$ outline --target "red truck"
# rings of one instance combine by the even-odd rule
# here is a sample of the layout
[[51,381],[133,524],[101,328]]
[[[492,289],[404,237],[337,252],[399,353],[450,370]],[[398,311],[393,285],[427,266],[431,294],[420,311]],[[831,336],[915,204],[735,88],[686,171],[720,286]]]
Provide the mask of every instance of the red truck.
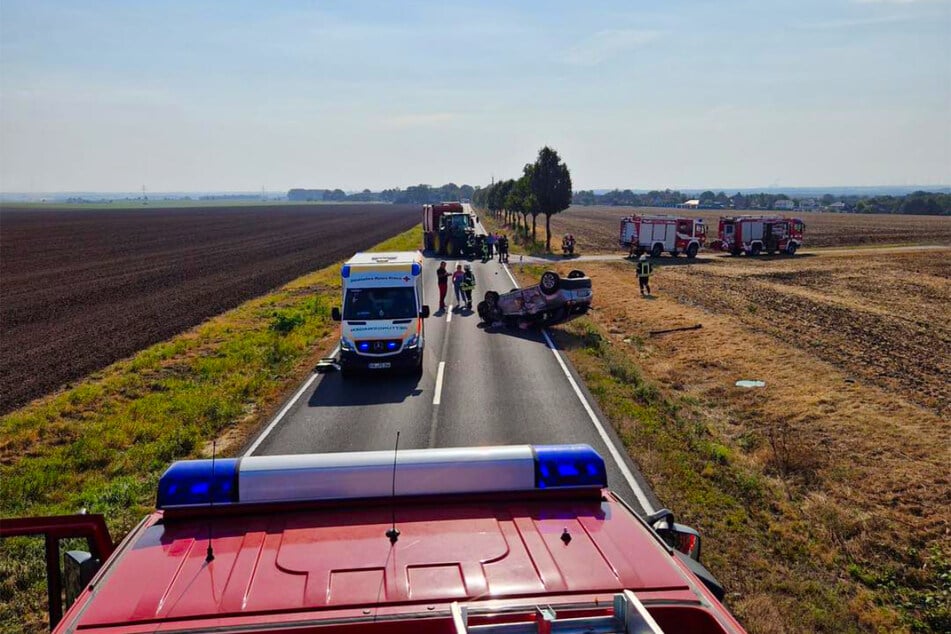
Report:
[[476,256],[481,248],[480,235],[474,214],[468,213],[460,202],[443,202],[441,203],[424,205],[422,218],[424,250],[433,252],[438,255],[453,257],[462,256]]
[[804,224],[801,219],[772,216],[735,216],[719,218],[718,239],[711,243],[711,247],[737,255],[744,253],[755,256],[761,253],[773,254],[777,252],[794,255],[803,243]]
[[694,258],[706,240],[706,226],[701,218],[678,217],[663,215],[634,215],[620,219],[619,245],[629,250],[630,256],[637,256],[643,253],[650,253],[652,257],[658,257],[664,252],[668,252],[674,257],[684,252],[688,258]]
[[[114,549],[100,515],[6,520],[0,525],[0,536],[39,534],[47,536],[51,619],[56,633],[174,632],[479,633],[508,632],[743,632],[743,628],[722,605],[723,589],[699,562],[700,535],[676,523],[668,510],[643,518],[608,488],[605,461],[588,445],[514,446],[251,457],[177,462],[159,480],[156,508]],[[69,552],[65,558],[68,610],[62,615],[58,539],[86,536],[94,553]]]

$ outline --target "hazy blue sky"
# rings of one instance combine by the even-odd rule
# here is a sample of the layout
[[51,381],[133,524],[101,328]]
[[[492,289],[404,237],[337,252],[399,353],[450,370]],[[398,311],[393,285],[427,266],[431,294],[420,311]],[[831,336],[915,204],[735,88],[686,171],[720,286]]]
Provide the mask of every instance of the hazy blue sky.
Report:
[[590,2],[130,2],[56,2],[4,0],[0,4],[0,187],[1,191],[132,190],[283,190],[292,187],[384,188],[424,182],[484,184],[494,177],[512,177],[545,143],[557,148],[572,170],[575,187],[717,187],[951,184],[951,3],[946,0],[858,0]]

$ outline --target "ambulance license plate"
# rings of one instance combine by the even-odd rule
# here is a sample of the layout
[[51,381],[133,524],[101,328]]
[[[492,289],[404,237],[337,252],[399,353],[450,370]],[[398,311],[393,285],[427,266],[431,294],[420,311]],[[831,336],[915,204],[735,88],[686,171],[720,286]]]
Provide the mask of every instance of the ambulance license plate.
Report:
[[374,363],[369,363],[368,366],[369,369],[386,369],[391,367],[391,362],[376,362]]

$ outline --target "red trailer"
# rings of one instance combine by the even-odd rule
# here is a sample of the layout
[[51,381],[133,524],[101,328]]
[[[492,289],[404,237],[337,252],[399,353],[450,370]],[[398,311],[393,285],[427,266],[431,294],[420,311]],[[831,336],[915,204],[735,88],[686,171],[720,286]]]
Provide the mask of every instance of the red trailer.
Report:
[[803,240],[804,224],[801,219],[772,216],[736,216],[719,218],[718,239],[712,243],[711,247],[737,255],[744,253],[755,256],[763,252],[769,254],[779,252],[793,255],[802,246]]
[[706,226],[701,218],[678,217],[663,215],[634,215],[620,219],[620,247],[629,249],[631,256],[649,253],[654,257],[658,257],[665,251],[675,257],[684,252],[688,258],[693,258],[704,244],[706,237]]

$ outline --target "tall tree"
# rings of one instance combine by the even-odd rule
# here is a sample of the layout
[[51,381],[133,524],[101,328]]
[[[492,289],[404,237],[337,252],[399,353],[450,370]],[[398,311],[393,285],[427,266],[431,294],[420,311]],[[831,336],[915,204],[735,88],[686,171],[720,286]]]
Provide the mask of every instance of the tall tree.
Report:
[[569,170],[555,150],[545,146],[540,151],[531,171],[530,179],[531,189],[536,201],[539,213],[546,214],[546,250],[551,251],[551,238],[550,217],[568,208],[571,202],[572,184]]

